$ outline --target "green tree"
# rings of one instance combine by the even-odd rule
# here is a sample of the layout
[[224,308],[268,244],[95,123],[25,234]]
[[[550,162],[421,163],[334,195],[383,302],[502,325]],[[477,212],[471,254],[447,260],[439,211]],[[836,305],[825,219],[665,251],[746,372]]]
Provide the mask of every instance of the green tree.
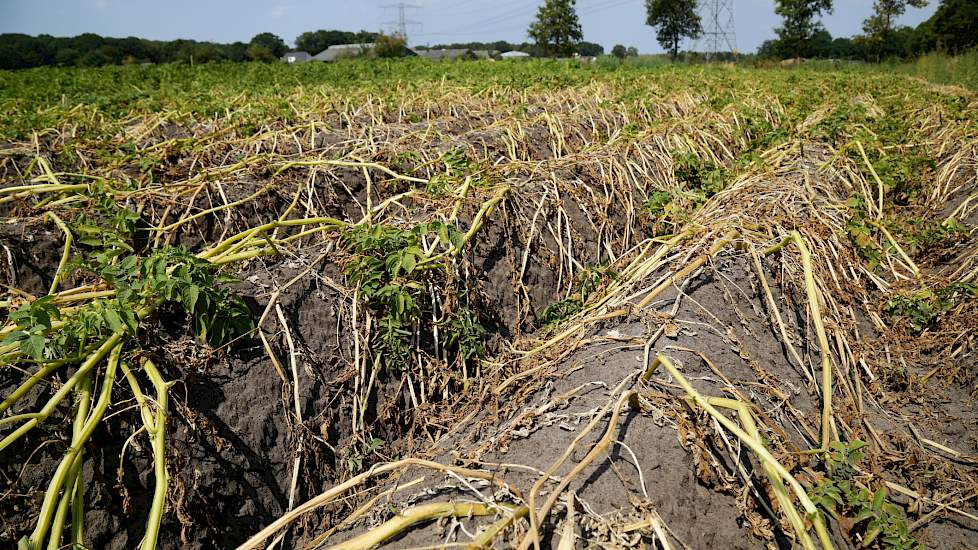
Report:
[[615,57],[619,59],[624,59],[627,55],[627,50],[625,46],[620,44],[616,44],[613,48],[611,53]]
[[250,40],[249,45],[253,47],[259,47],[264,48],[269,51],[274,58],[278,58],[285,54],[288,49],[287,45],[280,37],[268,32],[264,32],[255,36]]
[[82,67],[100,67],[111,63],[112,61],[101,48],[87,52],[78,59],[77,64]]
[[403,57],[406,49],[406,41],[400,36],[393,36],[381,34],[376,38],[372,51],[372,55],[379,58],[388,58]]
[[62,48],[57,51],[54,63],[60,66],[71,66],[76,65],[77,61],[80,56],[78,50],[68,47],[70,48]]
[[946,51],[953,54],[957,54],[978,46],[978,35],[975,31],[978,27],[978,0],[943,0],[934,14],[929,20],[923,22],[916,30],[915,35],[916,48],[918,52],[932,51],[936,49]]
[[[223,55],[220,48],[217,44],[204,42],[196,44],[193,49],[194,63],[203,63],[216,62],[223,59]],[[273,57],[272,60],[277,59]]]
[[921,8],[927,6],[927,0],[874,0],[874,13],[863,22],[863,29],[866,34],[869,43],[875,52],[877,60],[887,55],[902,54],[903,49],[896,39],[894,31],[895,21],[904,14],[908,5],[917,8]]
[[824,12],[832,13],[832,0],[777,0],[776,13],[782,17],[782,26],[775,29],[780,41],[778,49],[783,56],[798,57],[812,56],[813,39],[824,29],[820,21],[815,20]]
[[583,57],[596,57],[604,54],[604,47],[599,44],[586,41],[582,41],[577,44],[575,51],[576,53]]
[[838,59],[859,59],[865,57],[865,52],[862,47],[850,38],[842,37],[833,39],[831,46],[831,57]]
[[773,59],[782,57],[782,54],[780,41],[768,39],[762,42],[758,48],[756,53],[759,58],[764,59]]
[[295,50],[304,51],[314,55],[318,54],[330,46],[337,43],[332,40],[331,33],[334,31],[319,30],[301,33],[295,40]]
[[352,32],[332,30],[319,30],[301,33],[295,40],[296,49],[315,55],[331,46],[335,45],[357,43],[372,43],[378,38],[379,34],[362,31],[356,33]]
[[530,38],[534,39],[537,45],[546,56],[569,56],[575,52],[577,44],[583,37],[581,26],[576,11],[576,0],[545,0],[544,4],[538,9],[536,21],[530,26],[528,33]]
[[228,60],[236,62],[244,61],[247,59],[248,45],[242,42],[235,42],[226,46],[224,50]]
[[698,38],[702,33],[701,17],[696,13],[697,0],[646,0],[647,25],[657,29],[657,39],[660,45],[669,51],[673,59],[677,57],[680,43],[685,38]]
[[43,57],[37,52],[36,41],[33,37],[19,33],[17,34],[4,34],[0,35],[0,69],[19,69],[33,67],[43,64]]
[[277,61],[278,57],[268,48],[260,45],[252,44],[247,48],[246,55],[247,59],[254,61],[267,62]]
[[816,58],[833,58],[832,45],[833,38],[827,30],[822,29],[813,36],[810,42],[809,55]]

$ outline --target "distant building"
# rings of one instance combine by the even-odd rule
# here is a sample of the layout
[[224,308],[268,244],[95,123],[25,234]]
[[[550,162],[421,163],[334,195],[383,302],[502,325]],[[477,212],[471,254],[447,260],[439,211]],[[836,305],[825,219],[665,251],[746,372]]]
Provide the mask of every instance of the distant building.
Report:
[[285,53],[280,59],[285,62],[290,64],[295,63],[301,63],[309,61],[312,57],[310,54],[304,51],[291,51]]
[[430,50],[420,50],[418,53],[419,56],[426,59],[441,60],[468,60],[477,58],[476,54],[471,49],[434,49]]
[[520,51],[516,51],[515,50],[511,51],[505,52],[500,55],[501,58],[506,59],[512,59],[529,58],[530,54]]
[[370,52],[374,46],[372,43],[362,43],[360,44],[343,44],[330,46],[325,50],[311,57],[310,60],[326,62],[333,62],[340,59],[360,57]]
[[499,52],[495,50],[473,50],[472,52],[474,56],[478,59],[493,59],[499,56]]

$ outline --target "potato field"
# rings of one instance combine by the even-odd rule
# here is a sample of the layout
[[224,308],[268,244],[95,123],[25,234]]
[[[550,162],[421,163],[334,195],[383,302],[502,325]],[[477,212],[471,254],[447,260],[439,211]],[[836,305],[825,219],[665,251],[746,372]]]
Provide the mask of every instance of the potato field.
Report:
[[725,66],[607,67],[556,61],[446,63],[396,60],[306,64],[173,65],[0,71],[0,547],[21,549],[270,549],[465,548],[574,549],[974,548],[978,528],[978,96],[969,91],[870,68],[756,69]]

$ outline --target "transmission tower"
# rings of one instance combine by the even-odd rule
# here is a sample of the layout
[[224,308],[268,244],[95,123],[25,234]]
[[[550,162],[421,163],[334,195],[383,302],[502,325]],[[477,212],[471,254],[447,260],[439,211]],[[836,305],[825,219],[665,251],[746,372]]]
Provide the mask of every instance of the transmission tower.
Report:
[[408,27],[413,26],[420,25],[420,22],[412,20],[407,17],[408,10],[419,9],[420,6],[409,4],[403,2],[399,2],[395,4],[381,6],[382,8],[395,11],[395,19],[384,23],[389,26],[394,34],[402,38],[407,42],[408,36]]
[[733,0],[705,0],[702,4],[700,16],[703,22],[703,30],[702,39],[707,59],[713,59],[727,53],[736,54],[737,50],[733,5]]

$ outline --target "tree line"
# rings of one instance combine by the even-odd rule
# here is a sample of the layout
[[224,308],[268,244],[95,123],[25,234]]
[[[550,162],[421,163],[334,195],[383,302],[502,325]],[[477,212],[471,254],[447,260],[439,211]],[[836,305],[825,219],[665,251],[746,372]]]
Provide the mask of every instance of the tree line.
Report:
[[[978,46],[978,0],[941,0],[933,16],[915,28],[895,24],[908,6],[923,7],[929,0],[875,0],[873,14],[863,22],[864,34],[849,38],[833,38],[819,20],[822,14],[833,12],[833,0],[775,0],[775,11],[783,20],[775,30],[777,38],[763,42],[757,56],[768,58],[827,58],[877,60],[893,57],[907,58],[934,51],[958,54]],[[133,37],[115,38],[88,33],[73,37],[55,37],[48,35],[0,34],[0,69],[18,69],[49,65],[94,67],[114,64],[234,61],[275,61],[289,49],[284,40],[266,31],[255,36],[248,42],[220,43],[190,40],[156,41]],[[576,0],[544,0],[528,30],[532,42],[512,43],[504,41],[458,43],[433,46],[427,49],[447,48],[525,52],[538,57],[598,56],[605,52],[601,45],[585,41],[576,9]],[[698,38],[704,33],[697,0],[645,0],[646,23],[655,29],[658,41],[675,59],[684,40]],[[335,44],[379,42],[392,52],[402,52],[404,43],[380,33],[319,30],[302,33],[295,41],[296,49],[315,54]],[[617,45],[612,54],[620,58],[637,54],[635,49]]]
[[933,51],[940,51],[954,55],[963,53],[978,46],[978,0],[941,0],[934,14],[915,28],[896,24],[897,19],[910,7],[921,8],[927,6],[927,0],[874,0],[873,13],[863,21],[863,34],[848,38],[833,38],[818,19],[824,13],[832,13],[833,0],[777,0],[776,13],[782,17],[783,24],[776,29],[777,38],[763,43],[758,50],[759,57],[778,58],[833,58],[878,61],[888,58],[910,58]]
[[[220,43],[180,39],[171,41],[156,41],[134,37],[116,38],[87,33],[73,37],[56,37],[43,34],[35,37],[23,34],[0,34],[0,69],[18,69],[51,65],[89,67],[124,64],[181,62],[188,63],[203,63],[221,61],[275,61],[290,49],[285,41],[272,33],[265,32],[255,36],[248,42]],[[367,31],[353,32],[329,30],[302,33],[296,40],[297,48],[315,54],[335,44],[376,42],[381,35]]]
[[[782,19],[782,25],[775,29],[777,38],[763,42],[758,51],[759,57],[780,58],[833,58],[879,60],[894,57],[907,58],[933,51],[957,54],[978,47],[978,0],[942,0],[933,16],[915,28],[895,24],[909,6],[923,8],[929,0],[875,0],[872,14],[863,23],[864,34],[849,38],[833,38],[819,20],[822,14],[832,12],[834,0],[775,0],[775,11]],[[573,53],[583,34],[576,10],[576,0],[545,0],[528,30],[539,52],[548,56],[565,56]],[[678,56],[683,39],[698,39],[704,33],[697,0],[645,0],[646,23],[655,29],[658,42],[674,59]],[[615,57],[626,57],[627,49],[616,47]]]
[[[417,50],[459,49],[495,51],[502,53],[513,51],[521,51],[536,57],[547,57],[549,53],[544,45],[534,42],[513,43],[506,41],[495,41],[493,42],[465,42],[419,46],[413,48]],[[593,57],[602,55],[606,52],[601,44],[580,40],[574,43],[574,47],[570,49],[570,55],[574,54],[584,57]]]

